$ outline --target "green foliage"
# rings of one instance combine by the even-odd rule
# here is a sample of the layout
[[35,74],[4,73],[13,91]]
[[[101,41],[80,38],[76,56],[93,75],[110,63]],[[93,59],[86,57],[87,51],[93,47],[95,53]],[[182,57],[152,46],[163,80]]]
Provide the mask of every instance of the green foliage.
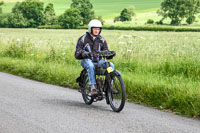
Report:
[[118,21],[120,21],[120,16],[118,16],[114,18],[114,23]]
[[199,13],[200,9],[200,1],[198,0],[164,0],[161,4],[161,8],[158,12],[159,15],[163,16],[162,20],[166,19],[168,16],[171,20],[171,25],[177,25],[181,24],[181,23],[184,18],[188,19],[185,21],[189,24],[192,24],[195,20],[195,15]]
[[8,28],[9,26],[9,24],[8,17],[12,14],[8,13],[3,13],[1,14],[0,15],[0,27]]
[[75,87],[76,83],[74,82],[76,77],[79,73],[79,71],[74,71],[74,68],[78,70],[80,70],[79,66],[75,68],[73,65],[67,64],[60,64],[52,62],[48,63],[39,62],[28,60],[24,60],[8,58],[1,58],[0,61],[0,71],[3,71],[18,75],[31,79],[32,79],[44,82],[51,84],[64,86],[67,87]]
[[16,4],[12,10],[12,12],[16,18],[20,12],[26,20],[27,19],[29,25],[27,26],[30,27],[36,27],[40,25],[44,24],[43,4],[43,3],[38,0],[26,0],[20,3],[19,2],[17,3]]
[[14,28],[22,28],[30,26],[29,25],[29,21],[25,18],[24,18],[22,13],[18,11],[14,13],[11,13],[10,17],[9,15],[8,18],[9,27]]
[[127,8],[129,9],[125,8],[121,11],[121,12],[120,16],[115,17],[114,19],[114,23],[118,21],[123,21],[121,22],[127,21],[131,21],[132,20],[132,16],[133,16],[137,15],[135,13],[135,9],[132,5],[132,7]]
[[132,16],[136,16],[135,9],[135,7],[134,6],[130,6],[128,9],[128,14],[130,14]]
[[200,13],[200,0],[186,0],[187,4],[186,2],[187,6],[187,14],[186,18],[187,18],[186,22],[189,24],[193,24],[191,23],[195,22],[196,18],[196,14]]
[[[146,10],[156,9],[160,7],[160,3],[164,0],[131,0],[123,2],[125,1],[123,0],[103,0],[99,1],[95,0],[90,0],[90,1],[93,5],[93,10],[95,10],[95,15],[98,16],[102,16],[104,19],[107,18],[111,19],[115,17],[117,13],[118,15],[124,7],[130,7],[128,6],[133,5],[136,7],[136,11],[140,11],[139,12]],[[58,0],[39,0],[45,3],[45,6],[47,3],[51,3],[54,4],[54,7],[57,15],[61,15],[65,10],[67,8],[69,8],[72,2],[71,0],[59,0],[59,3]],[[3,7],[4,12],[9,13],[11,10],[15,2],[20,0],[4,0],[6,6]],[[8,1],[13,1],[11,2],[6,2]]]
[[68,28],[66,29],[73,28],[77,28],[79,25],[80,27],[80,25],[82,21],[82,17],[80,15],[80,11],[78,9],[74,8],[69,8],[71,9],[67,9],[64,14],[60,15],[62,16],[59,16],[58,20],[60,25],[64,28]]
[[0,15],[2,12],[2,7],[1,6],[5,3],[2,1],[0,1]]
[[164,26],[106,26],[106,24],[103,28],[103,29],[114,30],[128,30],[143,31],[167,31],[182,32],[200,32],[200,28],[198,27],[180,27]]
[[44,14],[48,13],[49,14],[52,16],[55,16],[55,12],[54,7],[52,3],[48,3],[46,7],[45,6]]
[[44,20],[46,25],[55,25],[57,23],[57,19],[58,19],[56,16],[54,8],[52,3],[50,3],[45,7],[44,14]]
[[3,54],[5,56],[11,57],[14,58],[24,58],[28,56],[26,55],[29,55],[34,52],[33,48],[34,48],[32,43],[31,43],[28,41],[17,39],[16,41],[12,40],[9,44],[11,45],[9,45],[4,49]]
[[[144,31],[166,31],[170,32],[168,31],[177,32],[200,32],[200,28],[198,27],[180,27],[176,26],[178,27],[172,26],[158,26],[154,25],[144,26],[121,26],[105,25],[104,24],[103,29],[112,30],[127,30]],[[45,26],[40,26],[37,28],[42,29],[59,29],[63,28],[59,25],[47,25]],[[89,27],[85,26],[79,26],[81,27],[77,27],[77,29],[86,29]],[[163,23],[161,22],[156,22],[157,24],[159,23]]]
[[152,19],[148,19],[147,22],[147,24],[154,24],[154,20]]
[[91,19],[95,18],[94,12],[93,9],[92,11],[93,7],[92,3],[90,3],[90,0],[72,0],[71,8],[75,8],[79,10],[80,12],[80,14],[83,19],[83,25],[88,24],[90,20],[93,20]]
[[120,21],[124,22],[122,21],[131,21],[132,20],[131,15],[127,8],[126,8],[121,11],[120,20]]

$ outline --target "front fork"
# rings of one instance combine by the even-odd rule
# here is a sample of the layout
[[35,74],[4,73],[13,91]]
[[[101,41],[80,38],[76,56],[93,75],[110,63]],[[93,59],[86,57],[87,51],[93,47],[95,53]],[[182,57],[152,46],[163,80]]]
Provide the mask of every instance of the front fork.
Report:
[[106,95],[106,103],[109,104],[110,104],[110,102],[108,96],[109,91],[113,90],[112,89],[111,80],[111,73],[114,71],[110,65],[110,61],[109,63],[105,58],[106,70],[107,68],[106,81],[106,91],[105,89]]

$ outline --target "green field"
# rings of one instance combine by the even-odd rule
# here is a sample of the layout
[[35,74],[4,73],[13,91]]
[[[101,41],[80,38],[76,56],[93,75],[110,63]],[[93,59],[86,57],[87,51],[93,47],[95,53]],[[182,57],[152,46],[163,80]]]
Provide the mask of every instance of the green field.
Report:
[[[179,33],[175,32],[154,32],[120,31],[115,31],[103,30],[102,34],[107,41],[110,49],[116,51],[117,55],[112,61],[115,65],[115,68],[122,72],[123,79],[124,79],[127,92],[127,100],[163,109],[169,109],[176,113],[185,115],[187,116],[200,117],[200,45],[200,37],[199,33],[187,32],[183,32]],[[81,70],[80,61],[74,59],[74,52],[76,44],[78,38],[86,32],[86,30],[49,30],[27,29],[0,29],[0,70],[47,83],[71,87],[73,88],[78,86],[75,82]]]
[[[162,0],[125,0],[90,0],[94,7],[94,8],[96,15],[100,15],[104,17],[105,18],[113,17],[117,15],[119,15],[120,11],[124,8],[130,7],[130,6],[134,5],[138,13],[139,12],[148,11],[157,8],[159,8],[162,1]],[[46,5],[48,3],[53,3],[55,8],[56,14],[59,15],[63,13],[66,9],[70,7],[71,1],[72,0],[42,0],[45,4]],[[11,12],[11,10],[15,3],[15,1],[23,1],[21,0],[4,0],[5,4],[4,9],[3,7],[4,12]]]

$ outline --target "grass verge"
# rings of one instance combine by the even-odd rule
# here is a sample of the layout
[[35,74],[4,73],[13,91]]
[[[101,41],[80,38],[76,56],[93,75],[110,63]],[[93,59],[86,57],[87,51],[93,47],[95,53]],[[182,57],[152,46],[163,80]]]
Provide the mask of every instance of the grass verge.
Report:
[[[190,116],[200,118],[200,91],[198,87],[198,82],[195,82],[187,78],[182,77],[178,76],[167,77],[163,75],[150,73],[139,73],[123,72],[123,77],[127,91],[127,100],[132,102],[136,102],[142,104],[154,107],[157,107],[161,109],[169,109],[178,114],[186,116]],[[42,62],[38,62],[31,60],[27,60],[15,59],[7,57],[2,57],[4,58],[0,58],[0,71],[6,72],[17,75],[27,78],[47,83],[61,86],[74,88],[78,86],[75,81],[79,74],[82,68],[80,66],[65,64],[61,64],[53,62],[46,63]],[[185,84],[186,81],[189,84]]]

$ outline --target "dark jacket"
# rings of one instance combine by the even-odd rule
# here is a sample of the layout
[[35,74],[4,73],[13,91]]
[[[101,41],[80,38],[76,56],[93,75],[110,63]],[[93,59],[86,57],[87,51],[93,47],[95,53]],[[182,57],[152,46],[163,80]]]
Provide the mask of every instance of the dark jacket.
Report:
[[[87,50],[89,49],[85,49],[85,46],[88,45],[90,46],[91,51],[93,55],[96,55],[99,50],[101,51],[106,50],[108,50],[107,42],[104,39],[104,38],[99,35],[94,39],[96,40],[93,40],[93,38],[87,31],[86,34],[80,37],[77,42],[75,54],[75,58],[78,59],[85,59],[82,56],[82,52],[85,50],[89,52],[91,52]],[[93,59],[93,61],[96,61],[94,62],[98,61],[97,57],[94,56]]]

